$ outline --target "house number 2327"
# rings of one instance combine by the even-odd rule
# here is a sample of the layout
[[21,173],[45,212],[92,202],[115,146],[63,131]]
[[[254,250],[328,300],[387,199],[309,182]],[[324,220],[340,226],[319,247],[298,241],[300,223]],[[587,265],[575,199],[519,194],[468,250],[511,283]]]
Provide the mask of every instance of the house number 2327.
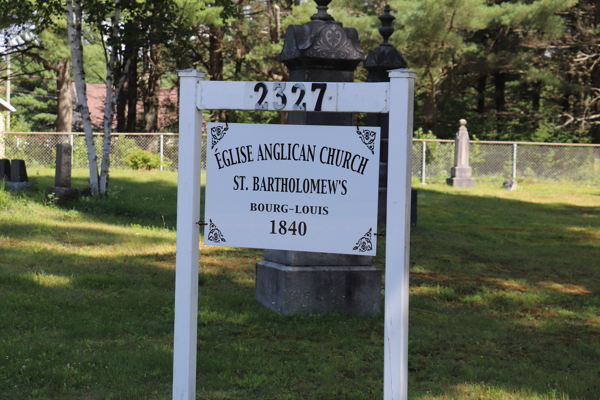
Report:
[[[290,109],[289,105],[291,105],[291,110],[300,111],[322,111],[323,101],[327,87],[327,83],[309,83],[305,83],[277,82],[271,83],[259,82],[254,85],[253,91],[255,94],[250,97],[258,97],[254,108],[257,110],[279,110]],[[310,106],[314,105],[314,109],[307,109],[307,98],[310,98]],[[307,93],[306,85],[310,87],[310,92]],[[268,85],[272,87],[270,92]],[[271,103],[267,100],[271,98]]]

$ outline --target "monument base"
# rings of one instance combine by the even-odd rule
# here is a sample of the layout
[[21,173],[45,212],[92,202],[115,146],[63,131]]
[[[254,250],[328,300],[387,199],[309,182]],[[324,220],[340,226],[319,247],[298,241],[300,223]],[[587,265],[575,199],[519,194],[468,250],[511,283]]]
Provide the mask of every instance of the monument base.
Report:
[[33,187],[33,183],[31,182],[20,182],[4,181],[5,186],[5,190],[6,189],[17,191],[23,191]]
[[256,299],[263,305],[272,310],[286,315],[293,314],[328,313],[373,314],[380,313],[381,271],[373,266],[291,266],[271,261],[261,260],[256,265]]
[[451,178],[447,178],[447,184],[451,186],[465,188],[471,187],[475,187],[476,185],[476,180],[473,178],[462,178],[455,177]]
[[58,204],[65,204],[71,202],[78,201],[80,197],[80,190],[75,187],[66,187],[48,186],[46,192],[50,195],[54,195],[53,200]]

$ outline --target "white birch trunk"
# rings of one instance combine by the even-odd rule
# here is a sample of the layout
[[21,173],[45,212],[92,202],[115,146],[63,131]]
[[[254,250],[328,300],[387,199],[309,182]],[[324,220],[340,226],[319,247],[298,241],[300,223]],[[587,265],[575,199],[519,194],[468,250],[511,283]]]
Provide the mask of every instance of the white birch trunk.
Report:
[[73,70],[75,78],[77,97],[77,108],[81,111],[88,154],[88,183],[92,195],[99,195],[96,149],[93,139],[93,134],[86,94],[84,66],[83,63],[83,49],[81,41],[82,33],[82,0],[67,0],[67,8],[68,30],[69,40],[71,47]]
[[[116,89],[115,95],[113,97],[113,84],[114,70],[117,60],[117,52],[113,45],[111,49],[111,57],[107,64],[106,96],[105,101],[104,124],[104,132],[103,155],[101,166],[101,171],[99,183],[99,189],[101,194],[106,194],[108,189],[108,177],[110,161],[110,156],[112,149],[112,124],[115,104],[120,90],[120,84]],[[112,29],[112,37],[116,38],[118,34],[118,26],[120,19],[120,11],[119,0],[115,0],[115,14]],[[121,77],[125,77],[127,73],[125,70]]]

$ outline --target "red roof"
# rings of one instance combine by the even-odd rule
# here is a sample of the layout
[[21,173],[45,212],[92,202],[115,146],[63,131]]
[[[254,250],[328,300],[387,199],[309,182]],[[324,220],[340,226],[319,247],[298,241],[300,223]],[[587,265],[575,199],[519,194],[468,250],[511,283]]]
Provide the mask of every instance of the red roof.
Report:
[[[103,129],[104,123],[104,106],[106,95],[106,85],[102,84],[86,84],[86,91],[91,122],[95,128]],[[178,103],[178,91],[176,87],[174,88],[161,88],[160,92],[158,118],[158,129],[161,130],[178,120],[176,107]],[[136,110],[139,115],[143,114],[143,103],[138,100]],[[113,115],[113,128],[116,128],[116,111]],[[75,84],[73,82],[73,90],[76,96]]]

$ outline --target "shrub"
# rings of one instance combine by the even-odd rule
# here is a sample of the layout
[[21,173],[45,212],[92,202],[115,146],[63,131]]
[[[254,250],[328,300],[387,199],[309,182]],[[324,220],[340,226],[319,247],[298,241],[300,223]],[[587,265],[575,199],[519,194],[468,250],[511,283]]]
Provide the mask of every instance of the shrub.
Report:
[[160,155],[152,153],[148,151],[144,150],[136,150],[131,152],[126,156],[124,161],[130,168],[134,170],[143,169],[149,170],[159,168],[161,164]]

